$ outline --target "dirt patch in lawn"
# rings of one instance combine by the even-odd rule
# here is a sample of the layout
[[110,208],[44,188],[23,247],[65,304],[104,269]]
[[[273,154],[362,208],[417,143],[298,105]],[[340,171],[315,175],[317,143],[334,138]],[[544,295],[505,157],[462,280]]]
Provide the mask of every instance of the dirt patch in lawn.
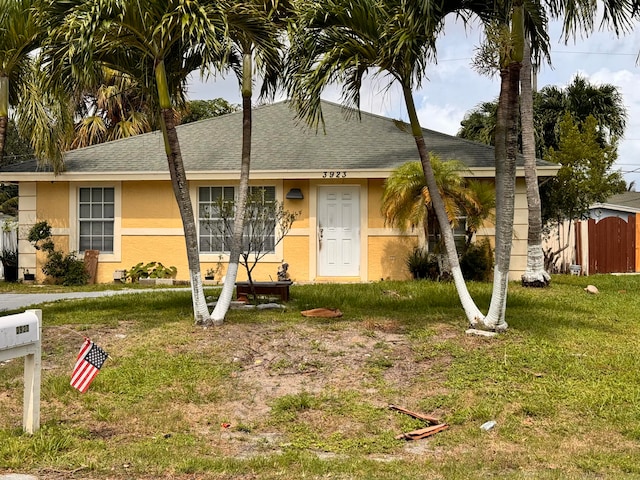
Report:
[[[313,398],[328,395],[339,397],[350,392],[357,396],[357,402],[386,416],[375,429],[400,431],[402,414],[387,409],[391,403],[419,410],[419,404],[425,397],[443,393],[447,359],[445,354],[430,359],[414,349],[416,343],[396,320],[373,319],[361,321],[309,319],[298,323],[285,322],[227,323],[221,327],[202,329],[192,325],[176,324],[175,341],[162,333],[142,331],[130,322],[121,322],[118,326],[93,329],[82,332],[123,359],[141,342],[153,343],[151,335],[165,336],[158,346],[170,358],[176,355],[200,352],[213,362],[230,366],[223,394],[208,403],[181,400],[165,403],[156,415],[144,411],[145,399],[141,399],[140,411],[128,413],[125,419],[108,417],[119,407],[100,407],[102,403],[109,406],[108,393],[102,392],[87,404],[88,396],[70,395],[65,385],[58,386],[66,396],[63,402],[49,397],[42,405],[42,422],[78,425],[88,438],[114,445],[140,441],[165,441],[169,444],[182,434],[196,435],[204,440],[215,456],[250,458],[258,455],[279,453],[290,440],[288,433],[272,416],[273,403],[284,397],[306,394]],[[43,380],[54,374],[63,376],[72,369],[82,337],[62,326],[44,330]],[[371,427],[365,420],[348,415],[326,414],[320,409],[301,414],[301,421],[322,430],[332,430],[348,438],[364,435]],[[8,381],[16,395],[0,394],[0,412],[5,419],[0,424],[4,428],[17,426],[21,418],[21,370],[15,367],[15,376]],[[425,453],[423,449],[413,443],[391,455],[371,455],[384,461]],[[453,335],[465,335],[442,324],[432,341],[445,341]],[[215,387],[203,384],[195,387],[201,393]],[[319,457],[340,453],[317,449]],[[55,472],[47,471],[40,478],[57,478]],[[424,390],[424,380],[429,377],[430,392]],[[163,423],[158,416],[177,421]],[[445,415],[443,411],[429,411],[433,415]],[[123,368],[107,363],[104,368]]]

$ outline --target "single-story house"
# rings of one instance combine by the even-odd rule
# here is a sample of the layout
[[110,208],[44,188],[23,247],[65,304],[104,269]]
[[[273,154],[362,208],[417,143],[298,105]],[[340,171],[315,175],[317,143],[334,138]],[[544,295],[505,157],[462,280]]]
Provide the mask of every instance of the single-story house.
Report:
[[589,209],[589,219],[576,222],[575,248],[577,261],[581,266],[584,274],[609,273],[631,273],[640,272],[640,192],[626,192],[612,196],[604,202],[591,205]]
[[[386,226],[380,212],[384,183],[395,167],[418,158],[416,146],[410,132],[395,120],[368,113],[346,115],[342,106],[323,101],[326,132],[313,130],[296,118],[286,101],[254,108],[251,185],[264,187],[289,210],[301,212],[286,238],[260,262],[253,275],[256,280],[276,279],[277,267],[285,259],[292,280],[299,282],[354,282],[410,278],[404,259],[417,242],[417,233],[402,233]],[[42,280],[42,257],[25,238],[31,225],[45,219],[51,224],[56,244],[66,251],[99,250],[97,282],[112,282],[115,270],[128,269],[140,262],[156,261],[178,267],[177,279],[189,279],[182,225],[170,180],[161,132],[155,132],[66,152],[64,172],[56,175],[30,161],[0,169],[0,181],[19,183],[20,267],[37,271],[37,280]],[[233,196],[238,185],[241,148],[242,116],[240,112],[178,126],[178,134],[196,216],[217,195]],[[456,159],[466,164],[472,177],[494,181],[494,152],[492,147],[424,129],[427,147],[443,160]],[[526,267],[527,209],[523,167],[518,167],[515,223],[511,278],[518,280]],[[217,243],[201,228],[199,249],[203,273],[228,257],[216,247]],[[555,175],[557,166],[539,161],[539,176]],[[494,230],[490,224],[477,234],[493,238]],[[201,226],[203,218],[195,218]]]

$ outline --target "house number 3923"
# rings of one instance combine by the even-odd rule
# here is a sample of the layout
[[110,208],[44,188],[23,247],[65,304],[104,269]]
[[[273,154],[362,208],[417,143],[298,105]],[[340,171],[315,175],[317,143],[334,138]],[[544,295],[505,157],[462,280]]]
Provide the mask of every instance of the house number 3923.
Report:
[[324,171],[323,174],[322,178],[344,178],[348,175],[346,171]]

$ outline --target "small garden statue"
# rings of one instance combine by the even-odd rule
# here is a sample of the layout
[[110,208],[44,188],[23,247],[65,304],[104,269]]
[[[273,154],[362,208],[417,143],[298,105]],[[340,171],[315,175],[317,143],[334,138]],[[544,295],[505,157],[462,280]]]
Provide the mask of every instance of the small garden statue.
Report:
[[281,264],[278,268],[277,276],[278,280],[279,281],[288,281],[290,280],[290,276],[288,272],[288,269],[289,265],[283,260]]

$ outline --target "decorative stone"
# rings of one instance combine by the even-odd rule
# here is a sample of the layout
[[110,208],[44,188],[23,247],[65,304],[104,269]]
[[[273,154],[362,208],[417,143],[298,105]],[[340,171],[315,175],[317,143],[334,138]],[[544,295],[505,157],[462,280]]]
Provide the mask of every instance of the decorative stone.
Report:
[[599,292],[599,290],[593,285],[589,285],[583,290],[586,291],[587,293],[594,294],[598,294]]

